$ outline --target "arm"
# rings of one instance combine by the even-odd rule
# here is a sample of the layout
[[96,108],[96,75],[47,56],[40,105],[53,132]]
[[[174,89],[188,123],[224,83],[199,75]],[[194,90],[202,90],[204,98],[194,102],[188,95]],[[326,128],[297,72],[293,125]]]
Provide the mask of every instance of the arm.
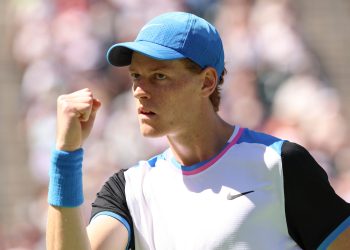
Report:
[[350,227],[348,227],[345,231],[336,238],[331,244],[328,249],[331,250],[346,250],[350,249]]
[[76,182],[81,183],[82,179],[81,169],[82,155],[78,153],[83,141],[87,138],[92,128],[97,111],[101,104],[97,99],[93,98],[92,92],[88,89],[84,89],[67,95],[60,96],[57,101],[57,124],[56,147],[61,153],[54,155],[50,172],[49,203],[46,239],[47,243],[47,250],[74,249],[84,250],[95,249],[111,249],[111,243],[113,242],[113,249],[125,249],[127,239],[124,235],[126,230],[123,225],[117,221],[111,221],[112,219],[99,218],[86,229],[80,209],[80,205],[83,203],[82,194],[82,185],[77,187]]
[[108,216],[104,216],[102,215],[95,218],[86,229],[81,215],[80,208],[69,208],[50,206],[48,213],[49,218],[47,232],[47,249],[78,249],[107,250],[111,249],[116,250],[125,250],[128,242],[128,232],[122,223]]
[[106,250],[110,249],[117,250],[125,250],[128,243],[128,232],[124,225],[117,220],[108,216],[100,215],[91,222],[87,228],[88,237],[90,238],[91,246],[92,249],[100,250],[104,249]]
[[[133,224],[132,217],[128,208],[125,193],[125,181],[124,172],[127,170],[120,170],[108,179],[97,194],[95,200],[92,204],[92,208],[89,227],[88,225],[88,234],[95,237],[90,237],[92,246],[98,249],[134,249]],[[98,230],[99,236],[95,235]],[[109,248],[108,246],[113,246],[113,248]],[[99,247],[107,247],[105,248],[97,248]],[[109,238],[105,238],[107,235]]]
[[326,249],[350,249],[345,247],[349,242],[350,210],[350,205],[337,195],[330,184],[326,173],[319,165],[305,148],[293,143],[285,142],[282,147],[282,156],[284,183],[286,219],[287,219],[288,231],[290,235],[302,248],[323,250]]
[[89,240],[86,232],[81,213],[79,207],[73,208],[56,207],[50,205],[48,212],[48,220],[46,237],[47,245],[47,249],[51,250],[66,249],[91,249]]

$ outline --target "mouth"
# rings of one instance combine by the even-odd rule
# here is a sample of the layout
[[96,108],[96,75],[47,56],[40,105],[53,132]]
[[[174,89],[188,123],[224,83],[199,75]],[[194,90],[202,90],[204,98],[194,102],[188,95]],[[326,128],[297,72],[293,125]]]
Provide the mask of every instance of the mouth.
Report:
[[138,114],[149,116],[152,116],[156,114],[156,113],[150,110],[143,107],[139,107],[141,108],[138,108]]

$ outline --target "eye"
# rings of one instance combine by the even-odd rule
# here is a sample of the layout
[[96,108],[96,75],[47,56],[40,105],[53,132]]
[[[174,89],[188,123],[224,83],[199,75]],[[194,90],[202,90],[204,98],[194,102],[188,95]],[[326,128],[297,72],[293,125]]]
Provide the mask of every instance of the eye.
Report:
[[130,76],[132,80],[136,80],[139,79],[140,75],[136,73],[130,73]]
[[163,80],[167,78],[166,75],[165,75],[161,73],[156,73],[155,76],[156,79],[159,80]]

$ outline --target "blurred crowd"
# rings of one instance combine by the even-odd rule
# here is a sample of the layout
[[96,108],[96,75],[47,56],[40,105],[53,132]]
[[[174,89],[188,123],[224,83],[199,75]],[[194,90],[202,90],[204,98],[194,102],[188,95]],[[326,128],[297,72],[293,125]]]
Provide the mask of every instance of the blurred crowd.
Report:
[[85,143],[84,176],[85,201],[84,209],[86,221],[89,217],[90,205],[96,193],[107,178],[119,169],[126,168],[163,150],[166,146],[165,138],[147,139],[140,135],[127,69],[110,67],[105,60],[105,52],[112,43],[133,40],[144,23],[154,16],[167,11],[188,11],[203,17],[215,24],[221,34],[225,48],[227,73],[222,90],[222,103],[219,113],[229,122],[267,133],[299,143],[306,147],[328,173],[333,187],[343,198],[350,202],[350,156],[349,131],[342,113],[341,102],[336,91],[300,35],[299,28],[291,1],[243,0],[98,0],[29,0],[12,2],[13,24],[13,56],[22,73],[21,93],[23,121],[26,129],[28,146],[28,165],[31,169],[32,177],[38,185],[38,191],[24,211],[26,220],[11,234],[0,231],[0,249],[37,250],[45,249],[45,229],[46,223],[48,170],[50,154],[55,142],[56,99],[59,95],[87,87],[93,90],[94,95],[102,101],[103,105],[98,115],[92,134]]

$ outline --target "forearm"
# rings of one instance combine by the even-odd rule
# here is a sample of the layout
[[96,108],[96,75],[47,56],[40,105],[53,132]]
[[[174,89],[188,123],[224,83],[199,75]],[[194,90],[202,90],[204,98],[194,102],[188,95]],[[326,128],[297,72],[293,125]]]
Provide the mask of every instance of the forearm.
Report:
[[82,250],[87,250],[91,249],[90,244],[80,209],[79,207],[70,208],[50,206],[48,210],[48,218],[46,238],[47,246],[47,250],[69,250],[73,249]]
[[73,249],[82,250],[86,250],[90,249],[90,246],[82,216],[80,210],[81,205],[83,204],[82,173],[83,149],[79,149],[71,152],[56,150],[52,151],[51,160],[49,189],[48,196],[49,209],[48,210],[47,239],[47,249],[52,250],[69,250]]
[[49,173],[50,179],[49,183],[48,202],[49,203],[47,228],[46,235],[47,249],[52,250],[66,249],[69,250],[90,250],[91,248],[81,211],[81,206],[84,202],[82,181],[82,173],[83,151],[80,147],[91,131],[97,111],[101,105],[100,101],[94,98],[91,91],[87,88],[65,95],[61,95],[57,100],[57,122],[56,145],[56,150],[53,150],[51,157],[51,164]]

